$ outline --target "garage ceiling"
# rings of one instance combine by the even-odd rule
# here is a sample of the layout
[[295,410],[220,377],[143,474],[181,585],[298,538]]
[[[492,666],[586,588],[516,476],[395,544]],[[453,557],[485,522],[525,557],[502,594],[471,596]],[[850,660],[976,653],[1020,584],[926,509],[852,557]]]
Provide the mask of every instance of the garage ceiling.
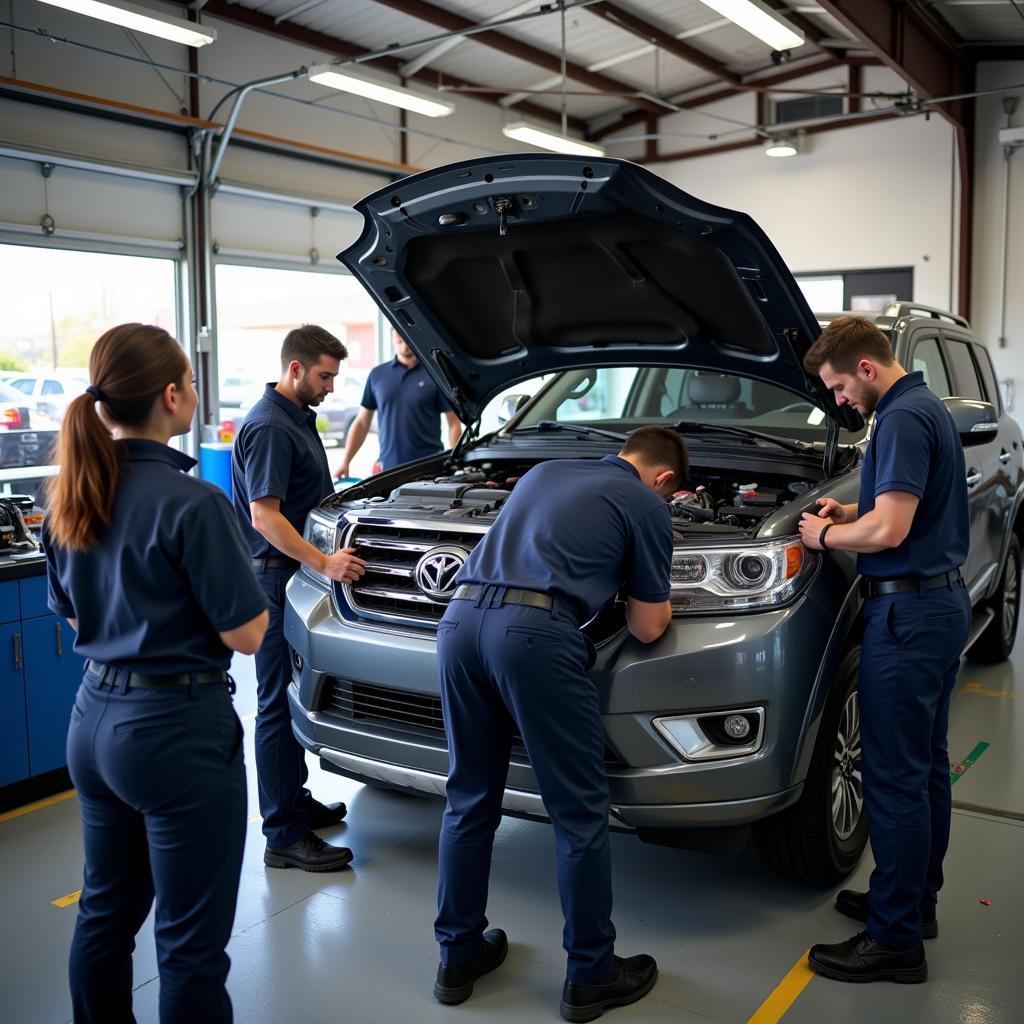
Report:
[[[870,54],[855,32],[814,3],[770,0],[770,4],[805,32],[806,44],[780,57],[767,46],[696,0],[592,0],[570,7],[565,14],[566,108],[571,128],[597,138],[617,126],[670,112],[663,99],[677,103],[772,72],[775,83],[810,67],[856,62]],[[462,92],[509,110],[510,119],[529,117],[557,123],[563,102],[561,75],[562,20],[557,12],[518,21],[468,37],[456,36],[376,59],[367,65],[457,94]],[[202,6],[205,13],[348,57],[537,11],[539,0],[311,0],[210,0]],[[1024,58],[1024,0],[887,0],[895,21],[897,8],[910,8],[969,59]],[[825,5],[858,13],[857,3]]]

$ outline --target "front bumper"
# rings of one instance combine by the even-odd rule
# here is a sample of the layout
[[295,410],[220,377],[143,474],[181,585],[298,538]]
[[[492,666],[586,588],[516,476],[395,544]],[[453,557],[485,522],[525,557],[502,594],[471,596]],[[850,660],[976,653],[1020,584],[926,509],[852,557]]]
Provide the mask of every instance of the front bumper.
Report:
[[[742,615],[674,619],[665,635],[652,645],[642,645],[623,634],[603,646],[591,674],[599,691],[607,742],[615,758],[606,766],[613,826],[624,829],[678,829],[694,827],[744,825],[780,811],[800,797],[805,746],[813,740],[818,722],[812,710],[833,625],[816,603],[804,597],[785,609]],[[356,778],[443,797],[449,761],[443,735],[425,735],[407,726],[390,728],[337,713],[325,696],[335,679],[437,697],[436,645],[431,633],[351,622],[338,615],[334,595],[299,572],[289,584],[284,633],[296,654],[289,697],[295,734],[304,747],[323,759],[326,768]],[[713,761],[686,761],[651,723],[656,717],[754,706],[765,708],[763,743],[755,753]],[[504,804],[507,813],[539,818],[546,816],[529,760],[512,755]]]

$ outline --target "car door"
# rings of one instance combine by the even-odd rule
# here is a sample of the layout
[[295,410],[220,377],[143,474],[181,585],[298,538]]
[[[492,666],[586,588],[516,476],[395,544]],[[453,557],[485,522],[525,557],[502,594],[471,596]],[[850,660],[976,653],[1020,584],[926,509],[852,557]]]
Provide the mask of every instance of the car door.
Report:
[[[971,566],[978,571],[969,581],[969,588],[981,591],[986,587],[997,568],[1001,553],[1003,526],[1007,514],[1006,471],[1000,460],[1000,450],[1011,445],[1007,424],[1003,423],[994,440],[964,450],[967,472],[967,481],[971,515]],[[951,371],[956,395],[984,401],[991,401],[983,387],[974,354],[971,337],[943,326],[944,348]],[[998,412],[998,395],[994,404]]]
[[[930,326],[916,331],[911,337],[906,358],[904,364],[908,370],[921,372],[929,388],[941,399],[958,394],[948,357],[944,352],[941,334],[938,328]],[[971,526],[970,551],[963,572],[969,588],[979,579],[985,570],[990,556],[985,554],[984,550],[987,544],[982,502],[978,499],[979,491],[977,485],[968,488]]]

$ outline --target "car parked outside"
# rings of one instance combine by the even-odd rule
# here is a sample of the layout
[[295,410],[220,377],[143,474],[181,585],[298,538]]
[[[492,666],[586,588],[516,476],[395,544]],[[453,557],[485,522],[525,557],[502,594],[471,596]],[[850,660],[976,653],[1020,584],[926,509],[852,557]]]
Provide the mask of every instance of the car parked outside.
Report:
[[19,390],[0,380],[0,469],[31,467],[46,465],[50,462],[59,428],[57,423],[40,412],[34,401]]
[[52,373],[18,373],[6,374],[1,380],[21,392],[30,399],[39,411],[58,423],[62,420],[68,406],[73,399],[84,392],[89,383],[87,370],[72,372],[57,371]]
[[[751,832],[766,861],[790,877],[831,883],[853,870],[866,844],[857,690],[863,607],[854,555],[807,551],[798,538],[799,515],[826,495],[855,503],[870,426],[802,370],[802,358],[821,328],[775,249],[750,217],[699,201],[637,166],[610,159],[517,155],[455,164],[400,181],[357,204],[366,224],[360,240],[340,256],[403,334],[469,427],[456,450],[395,468],[327,499],[306,521],[305,538],[326,553],[351,545],[370,563],[356,584],[335,584],[305,566],[289,583],[285,626],[294,664],[290,698],[295,734],[327,769],[375,786],[443,796],[449,760],[436,669],[435,631],[468,554],[497,518],[518,479],[540,461],[614,454],[628,431],[651,423],[673,426],[690,447],[691,479],[673,501],[672,622],[662,638],[647,646],[630,637],[620,599],[582,626],[598,650],[591,674],[602,707],[613,827],[648,842],[687,848],[735,850]],[[971,521],[971,553],[963,570],[975,612],[967,653],[987,662],[1007,657],[1016,638],[1024,512],[1024,451],[1020,429],[1003,409],[988,352],[962,317],[901,302],[873,318],[907,370],[920,370],[954,417],[965,449]],[[546,815],[525,747],[516,737],[504,801],[505,813],[541,819]]]

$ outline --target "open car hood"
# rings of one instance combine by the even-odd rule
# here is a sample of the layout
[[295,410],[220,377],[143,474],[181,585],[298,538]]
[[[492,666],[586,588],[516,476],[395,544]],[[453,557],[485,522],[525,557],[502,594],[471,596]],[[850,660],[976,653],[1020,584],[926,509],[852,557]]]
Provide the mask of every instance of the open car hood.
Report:
[[815,404],[847,430],[861,429],[862,418],[802,370],[802,358],[819,333],[819,326],[794,279],[769,239],[749,216],[702,202],[639,166],[617,159],[535,154],[467,160],[408,177],[374,193],[355,204],[365,223],[359,239],[338,257],[364,285],[431,374],[464,422],[473,423],[490,397],[518,381],[559,370],[586,366],[673,365],[747,376],[783,387]]

